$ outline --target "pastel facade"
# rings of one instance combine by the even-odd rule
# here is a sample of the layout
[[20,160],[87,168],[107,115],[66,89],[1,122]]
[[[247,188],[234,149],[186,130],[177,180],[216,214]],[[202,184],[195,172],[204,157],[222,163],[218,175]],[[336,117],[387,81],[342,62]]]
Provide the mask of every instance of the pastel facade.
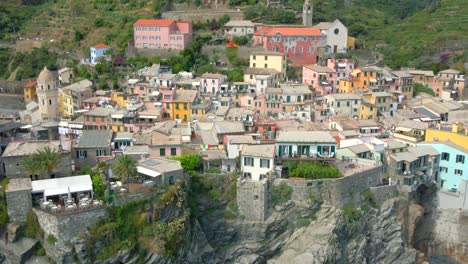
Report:
[[381,72],[379,68],[370,66],[359,68],[355,69],[351,74],[351,76],[345,79],[340,80],[339,84],[338,93],[351,93],[356,91],[360,91],[367,90],[368,88],[377,84],[377,79],[381,78]]
[[364,102],[362,102],[360,106],[359,113],[359,119],[373,119],[377,117],[378,112],[378,108],[374,105],[370,103]]
[[110,46],[103,44],[98,44],[96,45],[91,47],[90,50],[91,57],[91,61],[90,61],[92,65],[98,64],[101,58],[108,58],[108,52],[111,48]]
[[114,111],[115,110],[107,108],[99,107],[91,110],[85,113],[84,114],[84,129],[87,130],[107,130],[109,129],[110,121],[110,116]]
[[448,140],[468,150],[468,129],[461,123],[457,123],[450,126],[440,126],[440,125],[427,128],[426,130],[425,139],[426,142],[431,142],[438,141],[443,142]]
[[276,151],[275,152],[277,157],[282,160],[292,160],[296,159],[305,160],[311,160],[334,161],[336,154],[336,142],[329,132],[321,131],[278,131],[275,143],[276,147]]
[[266,178],[274,172],[274,171],[275,144],[264,144],[262,145],[243,145],[240,152],[241,164],[241,168],[242,176],[247,179],[255,181],[260,181]]
[[213,96],[218,94],[220,91],[221,85],[226,83],[228,80],[227,76],[222,74],[204,73],[201,77],[201,88],[200,86],[201,91],[199,91],[203,94],[208,94]]
[[37,95],[36,91],[37,87],[37,82],[35,81],[31,81],[27,83],[26,83],[23,88],[24,99],[26,103],[28,103],[32,101],[37,101]]
[[359,111],[362,100],[361,96],[357,94],[331,94],[325,96],[325,102],[329,110],[330,114],[335,115],[339,114],[346,115],[349,117],[356,117],[359,115]]
[[337,84],[336,79],[336,73],[334,69],[328,67],[317,65],[311,65],[309,66],[303,66],[302,71],[302,83],[310,85],[315,89],[315,92],[323,96],[334,92]]
[[189,46],[192,39],[192,25],[190,22],[170,20],[168,19],[139,19],[134,25],[134,44],[136,48],[161,49],[183,50]]
[[273,52],[256,52],[250,55],[249,64],[249,68],[269,69],[273,69],[280,73],[279,80],[283,81],[286,79],[287,63],[285,55],[281,53]]
[[325,47],[326,36],[321,33],[317,28],[291,27],[270,27],[264,26],[255,32],[253,38],[253,45],[263,47],[267,51],[279,52],[288,56],[292,60],[294,64],[302,65],[309,64],[313,64],[317,63],[320,52],[322,51],[319,50]]
[[449,141],[447,142],[422,143],[417,146],[430,146],[437,150],[440,154],[440,160],[438,176],[436,171],[435,181],[439,184],[439,187],[443,190],[451,191],[455,192],[458,191],[463,187],[459,185],[463,181],[468,181],[468,169],[467,165],[468,161],[468,155],[467,150]]
[[163,115],[164,119],[176,120],[180,120],[182,123],[186,123],[191,120],[192,116],[192,109],[195,109],[195,107],[200,101],[198,97],[198,91],[194,90],[165,90],[161,92],[163,97],[162,101],[164,114]]

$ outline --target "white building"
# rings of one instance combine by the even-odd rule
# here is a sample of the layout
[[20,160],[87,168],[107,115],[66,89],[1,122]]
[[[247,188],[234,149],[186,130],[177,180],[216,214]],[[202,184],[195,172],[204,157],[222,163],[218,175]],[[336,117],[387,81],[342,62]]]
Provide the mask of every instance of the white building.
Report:
[[227,138],[226,149],[227,155],[229,159],[234,159],[240,156],[240,152],[244,144],[254,144],[255,142],[252,136],[246,135],[229,135],[225,137]]
[[335,115],[339,114],[346,115],[350,117],[358,117],[359,113],[359,108],[363,99],[360,95],[351,93],[341,93],[339,94],[331,94],[325,96],[325,102],[329,109],[331,115]]
[[255,33],[255,26],[251,21],[247,20],[233,20],[228,22],[224,25],[225,31],[225,35],[230,36],[244,36]]
[[268,174],[272,174],[274,172],[274,168],[275,144],[257,144],[255,145],[243,145],[241,152],[241,168],[242,176],[255,181],[259,181],[266,178]]
[[326,43],[330,48],[332,53],[346,53],[347,49],[347,45],[348,31],[346,27],[337,19],[332,22],[322,22],[314,26],[316,28],[320,30],[322,34],[326,34]]

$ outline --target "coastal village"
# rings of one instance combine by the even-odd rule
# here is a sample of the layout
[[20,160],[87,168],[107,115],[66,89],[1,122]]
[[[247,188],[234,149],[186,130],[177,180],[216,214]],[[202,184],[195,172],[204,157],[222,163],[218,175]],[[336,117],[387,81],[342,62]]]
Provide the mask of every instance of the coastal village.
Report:
[[[355,39],[349,37],[347,27],[338,20],[312,24],[313,6],[305,0],[301,25],[266,25],[244,20],[231,20],[223,26],[224,37],[230,40],[225,48],[232,50],[240,49],[232,37],[247,37],[252,44],[247,67],[243,68],[243,81],[232,81],[222,72],[210,72],[197,76],[193,72],[176,71],[160,62],[138,69],[127,76],[125,83],[111,89],[101,89],[88,78],[75,81],[76,71],[67,67],[54,71],[44,67],[38,76],[21,87],[25,108],[15,111],[0,105],[0,176],[6,180],[4,186],[8,221],[1,233],[0,252],[8,252],[23,264],[36,242],[20,237],[21,226],[33,213],[45,234],[58,249],[104,217],[107,207],[127,203],[164,192],[165,188],[191,177],[184,165],[184,158],[200,160],[196,170],[201,174],[216,174],[225,177],[235,177],[237,212],[246,221],[263,223],[268,220],[275,208],[271,200],[271,190],[285,182],[293,188],[293,202],[300,204],[313,195],[320,197],[330,206],[340,208],[354,200],[348,193],[350,189],[362,192],[371,189],[377,196],[392,192],[408,199],[417,199],[419,188],[436,187],[439,208],[468,210],[468,106],[468,77],[453,68],[436,72],[412,68],[393,69],[381,64],[361,64],[346,54],[355,48]],[[193,22],[167,19],[141,19],[134,24],[132,48],[139,50],[164,50],[176,52],[189,48],[194,38]],[[81,63],[92,69],[102,61],[112,61],[112,47],[102,43],[97,43],[90,48],[90,58],[83,58]],[[44,168],[33,161],[46,156],[50,161]],[[290,78],[291,68],[300,79]],[[60,252],[49,245],[48,252]],[[126,164],[134,169],[120,169]]]

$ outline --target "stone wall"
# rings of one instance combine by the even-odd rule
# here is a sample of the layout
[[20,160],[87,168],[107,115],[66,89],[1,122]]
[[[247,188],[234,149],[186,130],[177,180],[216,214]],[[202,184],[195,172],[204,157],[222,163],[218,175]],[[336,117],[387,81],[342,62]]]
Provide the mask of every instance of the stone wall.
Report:
[[[11,157],[5,157],[3,158],[5,169],[6,176],[11,179],[12,178],[29,178],[29,177],[21,166],[21,162],[24,158],[24,156],[13,156]],[[57,173],[56,172],[56,177],[69,177],[72,173],[72,165],[71,167],[72,161],[70,153],[66,153],[61,155],[61,160],[56,169]]]
[[155,196],[156,194],[153,192],[148,192],[146,193],[142,193],[129,195],[123,196],[116,196],[116,197],[112,204],[114,206],[119,206],[132,202],[145,199],[149,199]]
[[27,217],[27,213],[31,210],[32,206],[31,190],[23,190],[19,191],[6,191],[6,194],[8,213],[10,221],[15,222],[25,222]]
[[370,187],[370,189],[377,204],[381,204],[385,202],[387,200],[398,196],[399,194],[397,187],[394,185],[390,185],[392,186],[384,185],[386,186]]
[[44,230],[46,238],[50,234],[59,240],[64,241],[70,241],[77,236],[82,232],[86,231],[87,228],[93,226],[101,218],[105,217],[106,209],[105,207],[102,207],[64,215],[56,215],[43,211],[39,209],[33,209],[36,214],[38,218],[39,223],[41,227]]
[[268,217],[269,213],[271,197],[271,192],[270,183],[268,180],[264,181],[255,181],[239,178],[237,186],[237,201],[240,214],[244,216],[247,220],[256,221],[264,221]]
[[365,190],[371,187],[375,187],[381,185],[382,175],[382,167],[377,167],[372,169],[358,173],[354,175],[335,179],[320,179],[316,180],[288,179],[279,179],[278,182],[285,181],[293,188],[292,199],[297,206],[309,206],[311,201],[318,199],[322,201],[326,205],[341,208],[345,203],[358,204],[360,201],[360,193]]

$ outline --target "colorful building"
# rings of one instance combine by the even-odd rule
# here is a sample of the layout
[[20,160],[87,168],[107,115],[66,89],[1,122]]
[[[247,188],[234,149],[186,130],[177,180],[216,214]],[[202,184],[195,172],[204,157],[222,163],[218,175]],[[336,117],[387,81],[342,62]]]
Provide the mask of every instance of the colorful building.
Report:
[[161,49],[183,50],[189,46],[192,39],[192,25],[190,22],[182,21],[178,21],[167,19],[139,19],[134,25],[134,44],[136,48]]
[[98,44],[94,46],[93,45],[90,49],[91,59],[90,63],[94,65],[99,63],[99,60],[102,58],[108,58],[108,52],[111,48],[110,46],[103,44]]
[[319,56],[326,45],[326,36],[322,34],[318,28],[296,27],[285,27],[263,26],[254,33],[253,40],[253,45],[262,47],[267,51],[279,52],[288,56],[293,62],[293,63],[298,65],[313,64],[317,63]]
[[452,191],[454,192],[459,191],[461,187],[460,184],[461,181],[468,181],[468,168],[466,164],[468,160],[464,161],[468,157],[467,153],[467,149],[455,144],[450,141],[441,142],[423,143],[417,145],[419,146],[430,146],[437,150],[440,154],[439,171],[435,175],[435,180],[439,185],[442,190]]
[[351,93],[351,92],[367,90],[368,88],[377,84],[377,81],[381,76],[379,67],[367,66],[362,68],[356,68],[351,74],[351,76],[346,79],[342,79],[339,83],[339,87],[337,91],[339,93]]
[[392,94],[385,92],[373,92],[369,93],[363,94],[363,98],[369,102],[377,107],[378,112],[382,115],[390,111],[390,106],[392,102]]
[[432,126],[426,129],[425,140],[427,142],[435,142],[440,141],[438,142],[450,141],[457,145],[462,147],[468,150],[468,128],[462,123],[456,123],[449,126],[444,126],[440,124],[436,126]]
[[390,88],[391,90],[399,92],[404,96],[404,99],[409,100],[413,98],[413,92],[414,82],[413,84],[414,77],[406,72],[404,71],[393,71],[391,72],[395,77],[393,78],[393,82]]
[[334,69],[328,67],[315,64],[316,65],[303,66],[302,75],[302,83],[310,85],[315,89],[315,92],[323,96],[334,92],[334,88],[336,87],[336,74]]
[[200,92],[205,95],[207,94],[213,96],[217,95],[220,91],[221,85],[227,82],[228,80],[227,76],[223,74],[213,73],[206,73],[201,76],[201,88],[200,86],[201,91]]
[[256,52],[250,55],[249,64],[249,68],[269,69],[273,69],[280,73],[277,79],[283,81],[286,79],[287,63],[285,55],[281,53],[275,52],[270,52],[266,51],[264,52]]
[[92,97],[93,95],[93,91],[91,88],[94,84],[90,81],[86,79],[61,89],[61,92],[59,96],[59,108],[61,112],[64,117],[70,117],[74,115],[76,111],[82,108],[83,101]]
[[32,101],[37,101],[37,96],[36,92],[37,86],[37,82],[35,81],[31,81],[27,83],[26,83],[23,88],[24,88],[24,99],[26,103],[28,103]]
[[378,108],[374,105],[370,103],[366,102],[362,102],[360,106],[359,113],[359,119],[373,119],[377,117],[378,112],[377,110]]
[[171,89],[162,91],[163,100],[162,100],[164,113],[163,114],[163,119],[179,120],[183,123],[186,123],[191,120],[192,116],[192,106],[199,104],[200,102],[198,95],[199,92],[195,90],[181,90],[183,89],[176,90]]
[[107,130],[109,127],[111,115],[115,110],[114,109],[99,107],[84,113],[84,129],[87,130]]

